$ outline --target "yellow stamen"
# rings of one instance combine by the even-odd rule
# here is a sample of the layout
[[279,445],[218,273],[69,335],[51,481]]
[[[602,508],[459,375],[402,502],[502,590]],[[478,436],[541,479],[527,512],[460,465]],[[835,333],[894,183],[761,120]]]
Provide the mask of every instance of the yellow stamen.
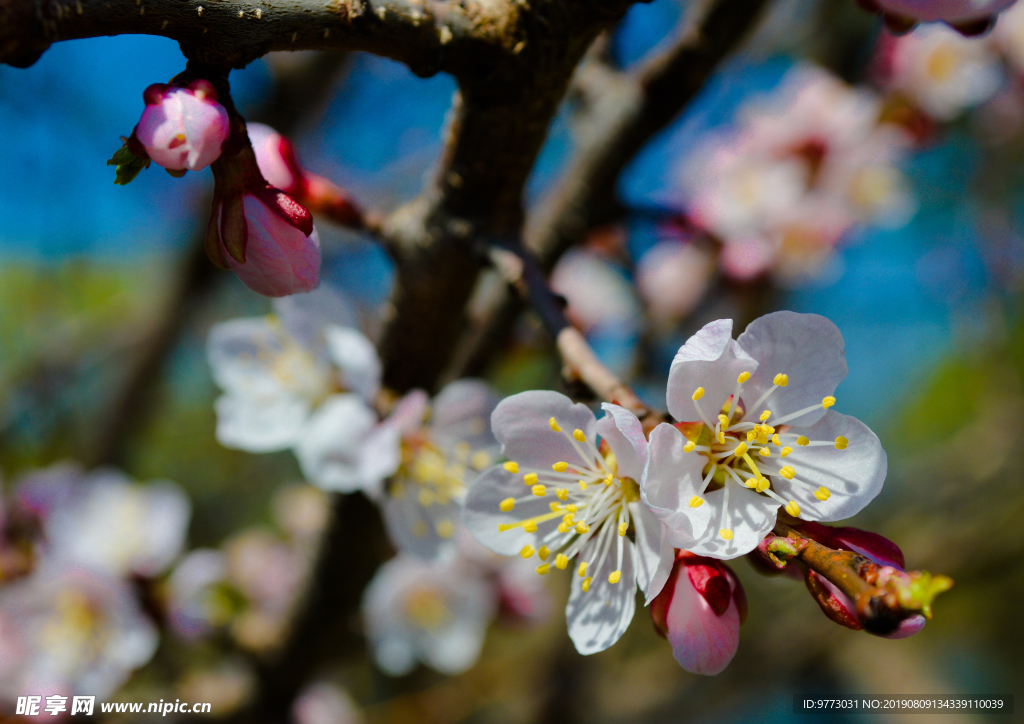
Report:
[[729,419],[725,414],[719,414],[718,417],[719,422],[722,428],[728,427]]
[[508,512],[513,510],[515,504],[515,500],[510,497],[501,501],[500,508],[502,512]]
[[716,438],[719,444],[724,444],[725,442],[725,435],[724,431],[720,431],[717,435]]
[[762,477],[757,480],[756,491],[759,492],[765,492],[770,486],[770,481],[766,478]]
[[772,414],[770,410],[766,409],[761,414],[759,418],[761,422],[763,422],[767,420],[771,415]]
[[751,372],[745,371],[738,376],[737,381],[741,385],[751,378]]
[[791,447],[787,446],[782,449],[780,454],[783,458],[790,454],[793,451]]
[[542,561],[546,561],[546,560],[550,554],[550,550],[547,546],[543,546],[538,549],[538,556]]
[[791,465],[787,465],[782,467],[779,471],[781,475],[787,479],[792,480],[795,475],[795,469]]
[[587,488],[587,483],[583,480],[579,480],[578,482],[580,486],[581,491],[585,491]]
[[773,383],[778,386],[783,387],[788,386],[788,375],[780,373],[774,376]]
[[529,532],[536,532],[538,522],[544,522],[560,516],[561,512],[553,512],[514,523],[503,524],[499,524],[499,532],[503,532],[509,530],[519,527],[523,527],[524,531]]
[[535,548],[531,545],[528,544],[521,549],[520,554],[522,558],[527,559],[531,557],[535,553]]
[[628,523],[623,522],[618,525],[618,533],[620,536],[625,536],[628,529]]
[[822,406],[824,409],[828,409],[836,404],[836,398],[832,396],[826,396],[822,401]]
[[524,484],[528,485],[528,486],[536,484],[538,481],[538,477],[537,473],[529,473],[524,476]]
[[569,504],[565,506],[565,510],[568,512],[573,513],[577,512],[577,506],[573,504]]
[[813,493],[818,500],[823,501],[827,500],[831,497],[831,493],[825,486],[821,486]]
[[704,500],[700,496],[694,495],[689,502],[689,507],[696,508],[703,504]]
[[555,432],[560,432],[561,429],[558,423],[554,417],[549,418],[549,425],[551,430]]
[[503,466],[506,471],[510,473],[514,474],[518,472],[518,464],[513,461],[506,461]]
[[550,508],[553,512],[562,510],[562,507],[560,503],[552,501],[549,505]]
[[567,462],[561,461],[563,462],[557,462],[552,465],[552,469],[556,472],[564,472],[567,470],[568,466]]
[[563,517],[563,521],[566,525],[573,526],[576,522],[575,518],[573,513],[568,513]]
[[696,448],[696,443],[692,441],[688,441],[684,446],[683,450],[686,453],[692,452]]
[[586,442],[586,437],[582,430],[576,428],[573,433],[573,438],[579,442]]
[[566,569],[569,560],[568,557],[560,553],[556,555],[555,562],[555,567],[561,570]]
[[491,456],[485,451],[479,450],[472,454],[470,464],[476,470],[481,471],[489,466],[491,462]]
[[587,533],[589,530],[589,526],[582,521],[579,521],[577,524],[575,529],[577,533],[581,535]]
[[560,489],[556,489],[556,495],[559,499],[563,501],[567,500],[568,494],[568,490],[559,488]]
[[704,396],[705,392],[704,387],[698,387],[694,392],[692,396],[692,400],[696,401],[700,399]]
[[805,446],[809,445],[809,439],[805,436],[799,436],[797,439],[797,444],[801,446]]
[[620,581],[621,577],[621,570],[616,570],[610,574],[608,579],[610,584],[616,584]]
[[775,446],[780,447],[781,447],[781,443],[780,438],[778,434],[774,434],[772,437],[772,442]]
[[426,488],[422,488],[419,492],[418,498],[420,503],[423,507],[430,507],[435,501],[435,496],[433,492]]
[[842,436],[838,436],[835,441],[835,449],[842,450],[847,448],[849,444],[848,439]]
[[753,442],[757,435],[757,433],[753,430],[751,430],[747,432],[747,441],[748,443]]
[[533,495],[540,497],[546,496],[546,488],[543,484],[539,484],[531,487],[531,491]]
[[534,520],[530,520],[526,522],[523,526],[524,531],[529,533],[533,533],[537,531],[537,522],[534,518]]
[[585,562],[581,562],[578,568],[578,574],[581,578],[585,577],[587,566],[587,562],[583,561]]
[[583,592],[587,592],[589,589],[592,578],[589,577],[584,580],[582,584],[582,588]]
[[769,449],[766,447],[761,447],[758,452],[760,456],[765,457],[770,457],[771,453]]
[[795,500],[791,500],[785,507],[786,512],[793,517],[799,517],[801,511],[799,506]]
[[733,531],[729,529],[721,529],[719,532],[720,536],[725,540],[731,540],[733,537]]
[[436,531],[439,536],[444,539],[450,538],[454,533],[455,529],[453,523],[449,520],[442,520],[437,524]]
[[744,481],[745,486],[752,489],[756,489],[758,485],[758,478],[752,477]]
[[540,575],[544,575],[548,573],[550,569],[550,564],[544,563],[536,568],[536,572]]

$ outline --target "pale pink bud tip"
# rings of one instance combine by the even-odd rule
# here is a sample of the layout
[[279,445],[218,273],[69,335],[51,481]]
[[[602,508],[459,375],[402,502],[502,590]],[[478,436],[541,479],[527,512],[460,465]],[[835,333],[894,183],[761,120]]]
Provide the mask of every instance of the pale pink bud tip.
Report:
[[[221,257],[248,287],[260,294],[271,297],[279,297],[311,291],[318,286],[321,255],[319,238],[307,211],[302,221],[308,220],[308,232],[301,228],[307,225],[286,219],[284,211],[279,206],[271,207],[263,199],[251,194],[244,194],[242,201],[246,231],[244,261],[240,262],[221,245]],[[299,209],[305,210],[281,192],[277,191],[279,195],[286,198]]]
[[144,95],[147,105],[135,130],[135,135],[153,161],[171,171],[189,170],[198,171],[209,165],[221,155],[222,146],[229,134],[229,119],[224,107],[215,102],[216,94],[209,82],[197,81],[193,85],[200,84],[196,90],[163,86],[162,93],[159,85],[150,86]]

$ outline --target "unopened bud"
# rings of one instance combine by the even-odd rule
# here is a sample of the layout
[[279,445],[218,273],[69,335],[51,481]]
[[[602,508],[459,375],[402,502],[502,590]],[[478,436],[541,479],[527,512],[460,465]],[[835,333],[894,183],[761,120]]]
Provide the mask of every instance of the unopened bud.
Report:
[[216,101],[217,95],[211,83],[198,79],[185,88],[156,84],[150,86],[143,94],[146,107],[133,135],[145,150],[149,158],[170,171],[200,170],[209,165],[221,155],[223,143],[229,136],[229,121],[227,111]]

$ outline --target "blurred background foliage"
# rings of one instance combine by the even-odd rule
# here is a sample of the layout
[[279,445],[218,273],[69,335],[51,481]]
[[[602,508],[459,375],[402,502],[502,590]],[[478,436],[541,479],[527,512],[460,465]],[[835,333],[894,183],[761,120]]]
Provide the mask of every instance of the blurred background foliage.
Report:
[[[608,363],[634,372],[637,387],[656,406],[672,352],[698,326],[719,316],[747,316],[783,308],[828,315],[845,335],[850,374],[837,393],[842,411],[860,417],[878,432],[889,454],[890,473],[881,496],[853,522],[899,542],[911,567],[949,574],[957,585],[936,604],[936,619],[914,638],[892,642],[839,628],[822,616],[799,582],[758,576],[742,560],[735,563],[751,604],[737,656],[724,674],[709,680],[682,672],[641,612],[624,639],[610,650],[585,659],[571,650],[558,604],[548,623],[529,631],[494,627],[477,667],[452,679],[421,669],[406,678],[388,679],[363,655],[346,658],[325,674],[346,688],[371,722],[694,722],[883,721],[881,714],[794,714],[792,697],[939,695],[979,697],[1017,693],[1024,676],[1024,619],[1018,614],[1024,591],[1024,481],[1020,467],[1024,421],[1024,174],[1024,132],[995,142],[975,113],[946,124],[902,165],[920,208],[903,229],[859,229],[820,277],[794,288],[752,289],[717,280],[705,300],[661,342],[652,341],[640,321],[625,333],[591,338]],[[0,176],[0,466],[6,479],[65,458],[91,461],[114,400],[144,342],[168,312],[182,258],[205,222],[211,177],[200,172],[175,181],[154,167],[128,187],[115,187],[106,160],[139,117],[142,88],[173,76],[184,65],[175,44],[163,39],[129,36],[58,44],[28,71],[0,66],[0,134],[8,140],[6,172]],[[189,546],[214,546],[247,525],[272,525],[271,497],[282,484],[301,479],[291,454],[253,455],[220,447],[214,437],[213,385],[202,351],[210,324],[270,309],[231,275],[218,275],[175,339],[140,427],[131,430],[122,466],[137,479],[168,478],[181,484],[194,501]],[[447,76],[421,80],[396,63],[358,54],[345,59],[325,100],[303,116],[292,133],[305,166],[347,187],[366,208],[389,209],[414,196],[439,153],[442,128],[455,86]],[[850,82],[864,82],[879,25],[850,2],[781,0],[743,51],[729,61],[680,120],[648,145],[621,180],[620,195],[628,206],[671,206],[674,160],[691,150],[703,131],[729,123],[742,101],[773,88],[797,58],[812,59]],[[369,240],[323,227],[326,280],[345,290],[369,315],[386,303],[392,279],[387,256]],[[527,317],[486,375],[504,393],[558,386],[558,362],[540,328]],[[131,681],[122,698],[143,700],[175,681],[179,691],[196,691],[189,672],[223,663],[217,642],[192,647],[166,637],[156,658]],[[659,0],[633,9],[615,35],[612,53],[627,67],[670,36],[687,3]],[[305,58],[268,57],[231,76],[235,100],[245,116],[267,113],[273,81]],[[528,187],[530,201],[543,197],[573,145],[573,109],[565,104]],[[641,216],[626,218],[625,244],[608,257],[611,273],[630,283],[634,264],[665,232]],[[967,712],[942,717],[949,724],[1003,717]],[[566,580],[553,578],[557,602],[566,596]],[[218,692],[230,699],[227,679]]]

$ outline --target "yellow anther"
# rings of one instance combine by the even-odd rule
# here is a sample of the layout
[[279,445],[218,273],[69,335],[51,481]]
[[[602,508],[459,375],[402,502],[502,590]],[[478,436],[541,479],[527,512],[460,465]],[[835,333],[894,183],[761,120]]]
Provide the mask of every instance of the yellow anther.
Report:
[[417,537],[422,537],[426,535],[428,529],[425,523],[418,521],[413,525],[412,530],[413,534]]
[[696,443],[692,441],[688,441],[684,446],[683,450],[687,453],[691,452],[696,448]]
[[791,500],[785,507],[786,512],[793,517],[799,517],[801,510],[799,506],[795,500]]
[[558,512],[562,510],[562,506],[560,503],[552,501],[549,505],[552,512]]
[[765,492],[770,486],[770,481],[766,478],[762,477],[757,480],[756,491],[759,492]]
[[698,387],[694,392],[692,396],[692,400],[696,401],[700,399],[704,396],[705,391],[703,387]]
[[563,501],[567,500],[568,496],[568,490],[559,488],[560,489],[556,489],[556,495],[559,499]]
[[747,432],[747,442],[749,443],[754,441],[757,436],[757,433],[753,430],[751,430]]
[[618,532],[619,536],[625,536],[628,529],[628,523],[623,522],[618,525]]
[[561,429],[558,423],[554,417],[549,418],[549,425],[551,430],[555,432],[560,432]]
[[522,558],[527,559],[531,557],[535,553],[535,548],[531,545],[528,544],[521,549],[520,554]]
[[566,569],[569,561],[568,557],[560,553],[556,555],[555,564],[556,568],[562,570]]
[[578,568],[578,574],[581,578],[585,577],[586,573],[587,566],[587,562],[583,561],[585,562],[581,562]]
[[568,512],[573,513],[577,512],[577,506],[573,504],[569,504],[565,506],[565,510]]
[[513,461],[506,461],[503,466],[506,471],[513,474],[518,473],[518,464]]
[[795,476],[795,469],[791,465],[786,465],[781,468],[779,472],[784,477],[789,480],[792,480]]
[[578,482],[580,486],[581,491],[585,491],[587,488],[587,482],[581,479]]
[[825,486],[821,486],[813,493],[818,500],[823,501],[827,500],[831,497],[831,493]]
[[543,546],[537,550],[538,556],[542,561],[546,561],[546,560],[550,554],[550,550],[547,546]]
[[745,486],[751,489],[756,489],[758,484],[758,478],[752,477],[745,480],[744,483]]
[[720,431],[717,435],[716,438],[719,444],[724,444],[725,442],[725,435],[724,431]]
[[801,446],[805,446],[809,445],[809,439],[805,436],[799,436],[797,439],[797,444]]
[[481,471],[490,465],[491,461],[491,457],[489,453],[483,450],[478,450],[471,456],[471,466],[476,470]]
[[763,447],[758,450],[758,454],[763,457],[770,457],[771,453],[770,451],[767,447]]
[[418,497],[419,503],[424,507],[430,507],[435,501],[435,495],[429,488],[421,488]]
[[455,529],[453,523],[449,520],[442,520],[437,524],[436,531],[439,536],[444,539],[450,538],[454,533]]
[[582,588],[583,592],[587,592],[589,589],[592,580],[593,579],[589,577],[584,579],[582,583]]
[[722,538],[727,541],[733,539],[733,531],[730,529],[720,529],[719,533]]
[[772,414],[770,410],[766,409],[761,414],[759,418],[761,422],[763,422],[767,420],[771,415]]
[[579,442],[586,442],[586,437],[582,430],[576,428],[573,433],[573,438]]
[[743,456],[748,450],[748,446],[745,442],[740,442],[737,446],[732,452],[732,454],[739,458]]
[[838,436],[835,441],[835,448],[841,450],[848,448],[849,443],[848,439],[842,436]]
[[576,532],[581,535],[585,534],[589,531],[589,527],[584,521],[579,521],[575,528]]
[[530,486],[536,484],[538,481],[538,477],[537,473],[527,473],[524,477],[524,484]]
[[550,564],[544,563],[536,568],[536,572],[540,575],[544,575],[548,573],[550,569]]
[[515,504],[515,500],[510,497],[501,501],[500,508],[502,512],[508,512],[513,510]]
[[772,437],[772,443],[776,446],[777,446],[781,447],[781,443],[780,438],[778,434],[774,434]]
[[540,497],[546,496],[546,488],[543,484],[539,484],[531,487],[531,491],[533,495]]
[[788,375],[780,373],[775,375],[773,382],[776,386],[784,387],[788,385]]
[[529,533],[533,533],[537,531],[537,522],[534,520],[528,520],[523,526],[523,530]]
[[725,414],[719,414],[718,417],[719,422],[722,428],[728,427],[729,419]]
[[793,451],[791,447],[787,446],[782,449],[780,454],[783,458],[790,454]]
[[609,576],[608,580],[610,584],[617,584],[621,579],[621,571],[617,570],[612,572]]
[[700,507],[705,501],[698,495],[693,495],[689,501],[689,507],[694,508]]
[[606,487],[611,486],[614,480],[614,476],[612,474],[608,474],[604,480],[603,482]]
[[565,472],[568,467],[568,463],[563,461],[554,463],[551,468],[556,472]]
[[824,409],[828,409],[836,404],[836,398],[832,396],[826,396],[822,401],[822,406]]
[[576,522],[575,518],[573,513],[568,513],[563,517],[563,521],[566,525],[573,526]]
[[568,533],[572,526],[568,526],[563,522],[558,525],[557,531],[560,533]]
[[751,372],[745,371],[738,376],[737,381],[741,385],[751,378]]

